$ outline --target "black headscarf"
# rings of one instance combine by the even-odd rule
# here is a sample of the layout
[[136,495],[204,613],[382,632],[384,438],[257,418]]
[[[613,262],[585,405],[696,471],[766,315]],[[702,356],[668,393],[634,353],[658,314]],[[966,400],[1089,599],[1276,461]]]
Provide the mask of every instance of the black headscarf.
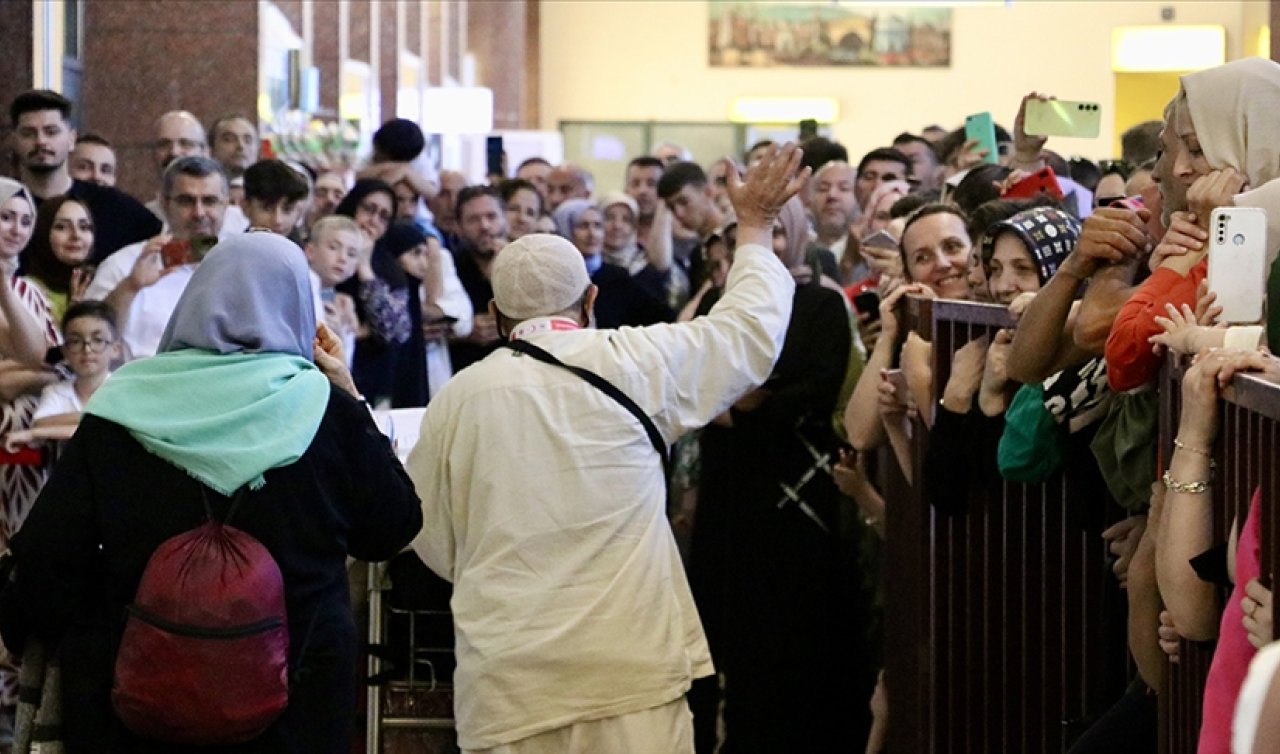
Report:
[[[349,217],[354,219],[358,208],[365,198],[374,193],[384,193],[389,199],[393,214],[396,206],[396,198],[393,188],[385,182],[377,179],[362,179],[357,181],[335,209],[335,214]],[[407,283],[406,277],[394,258],[386,252],[384,241],[386,237],[385,231],[383,236],[375,241],[371,263],[375,274],[386,282],[392,289],[405,287]]]
[[[38,212],[32,237],[22,256],[22,273],[37,280],[50,290],[59,293],[67,293],[70,287],[71,276],[75,267],[68,265],[57,258],[52,249],[50,237],[57,213],[66,202],[75,202],[85,207],[85,211],[89,215],[89,208],[77,199],[65,195],[52,198],[42,203]],[[94,257],[92,248],[86,258],[86,262]]]
[[[392,408],[411,408],[425,406],[429,399],[428,377],[426,369],[426,345],[423,333],[422,310],[420,298],[421,280],[405,272],[407,284],[411,328],[409,340],[398,347],[394,362],[391,389]],[[391,224],[381,240],[389,256],[395,260],[427,241],[426,234],[410,220],[400,220]]]

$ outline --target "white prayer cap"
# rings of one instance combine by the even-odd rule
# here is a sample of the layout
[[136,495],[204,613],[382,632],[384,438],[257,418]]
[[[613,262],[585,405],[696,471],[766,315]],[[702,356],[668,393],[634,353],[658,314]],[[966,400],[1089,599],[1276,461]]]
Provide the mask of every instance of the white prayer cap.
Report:
[[552,315],[564,311],[579,301],[591,283],[582,254],[568,239],[552,234],[528,234],[504,247],[498,254],[493,264],[491,280],[496,306],[505,316],[518,321],[535,317]]

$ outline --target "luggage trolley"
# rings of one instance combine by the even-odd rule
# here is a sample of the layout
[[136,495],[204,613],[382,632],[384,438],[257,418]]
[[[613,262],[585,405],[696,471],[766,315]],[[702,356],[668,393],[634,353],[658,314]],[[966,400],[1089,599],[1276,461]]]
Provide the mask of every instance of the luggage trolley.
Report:
[[[401,606],[393,594],[389,563],[370,564],[368,580],[370,656],[367,661],[371,682],[367,691],[367,754],[454,754],[458,753],[453,715],[453,675],[454,661],[452,616],[446,599],[442,605],[423,605]],[[400,557],[417,558],[411,553]]]
[[[431,573],[412,553],[403,553],[390,561],[369,565],[367,580],[370,652],[368,662],[366,754],[454,754],[458,751],[453,713],[453,678],[454,660],[452,615],[449,609],[450,584]],[[403,463],[416,442],[425,409],[398,409],[374,412],[376,421],[391,441],[398,457]]]

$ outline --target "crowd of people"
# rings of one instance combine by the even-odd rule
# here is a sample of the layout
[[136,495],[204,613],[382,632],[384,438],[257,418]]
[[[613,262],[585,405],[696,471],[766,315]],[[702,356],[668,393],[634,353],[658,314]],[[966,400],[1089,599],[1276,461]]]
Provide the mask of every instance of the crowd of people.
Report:
[[[533,157],[485,183],[421,167],[425,136],[410,120],[390,120],[374,133],[372,156],[359,170],[321,169],[267,156],[252,118],[167,112],[155,122],[155,197],[120,192],[110,136],[75,131],[70,101],[52,90],[25,91],[10,104],[15,163],[0,187],[0,421],[8,462],[0,466],[0,550],[13,550],[17,566],[0,600],[4,644],[0,720],[15,722],[22,645],[31,637],[60,639],[68,751],[153,751],[119,726],[106,702],[118,625],[104,615],[128,606],[151,550],[210,508],[189,477],[224,497],[249,489],[245,523],[280,562],[290,606],[291,664],[314,669],[285,716],[245,751],[343,751],[354,720],[355,635],[341,567],[347,555],[383,560],[409,544],[454,589],[458,742],[464,751],[784,752],[883,751],[887,722],[881,617],[885,511],[896,503],[868,472],[878,454],[946,511],[968,474],[1039,483],[1085,457],[1097,496],[1071,503],[1126,511],[1105,533],[1127,596],[1135,684],[1071,751],[1156,750],[1156,696],[1181,639],[1218,642],[1205,696],[1199,751],[1231,752],[1232,720],[1254,651],[1272,642],[1272,596],[1259,564],[1259,497],[1231,527],[1230,544],[1214,541],[1211,496],[1218,393],[1237,371],[1280,381],[1265,322],[1226,322],[1207,281],[1210,216],[1221,206],[1267,210],[1268,269],[1280,247],[1279,64],[1253,57],[1185,76],[1162,118],[1126,130],[1118,160],[1067,159],[1023,126],[1027,94],[991,153],[957,130],[930,126],[856,158],[823,136],[795,145],[755,144],[742,155],[699,166],[676,144],[630,160],[622,186],[599,186],[584,167]],[[977,301],[1006,307],[1018,325],[957,349],[944,384],[935,384],[933,345],[905,325],[907,297]],[[1154,383],[1166,351],[1192,355],[1172,457],[1156,459]],[[358,401],[375,408],[429,407],[406,477]],[[128,505],[147,494],[174,501],[175,509]],[[929,433],[927,458],[914,459],[913,430]],[[258,459],[226,450],[233,441],[261,451]]]

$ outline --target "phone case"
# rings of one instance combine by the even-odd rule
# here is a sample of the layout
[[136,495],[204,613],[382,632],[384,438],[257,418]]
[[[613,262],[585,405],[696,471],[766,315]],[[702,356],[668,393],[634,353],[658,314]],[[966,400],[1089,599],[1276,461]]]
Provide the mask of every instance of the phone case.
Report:
[[909,388],[906,379],[905,373],[900,369],[887,369],[882,373],[884,379],[893,385],[895,394],[900,401],[907,404],[909,396]]
[[163,266],[166,268],[176,267],[188,263],[190,251],[190,242],[184,239],[173,239],[164,244],[161,248],[161,255]]
[[1032,99],[1027,102],[1025,116],[1024,129],[1027,134],[1041,136],[1057,136],[1079,138],[1096,138],[1100,132],[1101,116],[1100,104],[1093,102],[1058,100],[1049,100],[1045,101]]
[[976,140],[978,143],[974,150],[987,148],[987,154],[983,161],[990,164],[997,164],[999,156],[993,120],[990,112],[983,112],[967,116],[965,120],[965,135],[967,140]]
[[857,313],[869,315],[872,320],[879,318],[879,310],[880,298],[878,293],[874,290],[865,290],[854,296],[852,302]]
[[894,250],[899,250],[899,241],[891,234],[881,229],[861,240],[861,246]]
[[1034,198],[1043,192],[1061,201],[1065,197],[1051,167],[1045,167],[1011,186],[1001,197],[1008,198]]
[[486,169],[490,175],[502,175],[503,171],[502,166],[502,157],[504,149],[504,139],[500,136],[491,136],[486,138]]
[[1217,303],[1224,308],[1219,321],[1230,323],[1256,323],[1262,321],[1266,279],[1266,239],[1267,223],[1265,211],[1259,208],[1245,207],[1221,207],[1213,211],[1210,220],[1210,234],[1208,260],[1208,275],[1209,289],[1217,295]]

